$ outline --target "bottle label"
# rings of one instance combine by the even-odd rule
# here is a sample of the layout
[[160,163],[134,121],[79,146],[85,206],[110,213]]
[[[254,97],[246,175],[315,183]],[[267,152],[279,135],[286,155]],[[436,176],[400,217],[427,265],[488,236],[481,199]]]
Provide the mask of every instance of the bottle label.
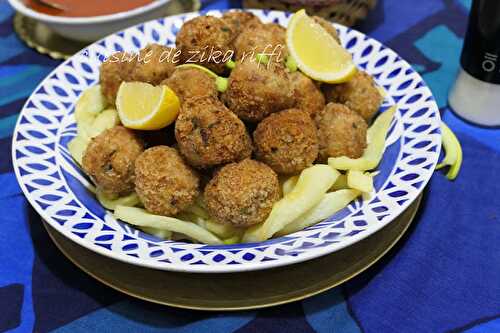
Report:
[[491,83],[500,84],[500,1],[496,0],[474,0],[472,5],[467,32],[461,58],[461,64],[464,70],[474,77],[480,80]]

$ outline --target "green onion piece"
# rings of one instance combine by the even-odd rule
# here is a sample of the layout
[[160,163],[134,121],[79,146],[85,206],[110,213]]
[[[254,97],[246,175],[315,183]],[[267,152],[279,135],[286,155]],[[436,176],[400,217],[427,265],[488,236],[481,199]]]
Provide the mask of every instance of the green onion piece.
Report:
[[234,61],[230,60],[226,63],[226,67],[230,69],[231,70],[232,70],[236,67],[236,63]]
[[218,91],[223,93],[224,92],[228,89],[229,83],[227,78],[222,77],[218,76],[216,79],[216,83],[217,89]]
[[268,64],[270,60],[268,56],[264,54],[259,53],[259,54],[256,55],[256,59],[260,65],[260,63],[262,63],[266,65]]
[[437,165],[436,170],[440,169],[447,166],[451,166],[450,167],[446,176],[449,180],[453,180],[457,177],[461,167],[463,158],[463,154],[461,145],[459,141],[455,135],[449,127],[442,121],[441,127],[442,133],[442,144],[444,148],[445,152],[445,157],[441,163]]
[[294,58],[290,55],[289,55],[286,60],[286,66],[289,71],[290,72],[292,73],[298,71],[298,66]]

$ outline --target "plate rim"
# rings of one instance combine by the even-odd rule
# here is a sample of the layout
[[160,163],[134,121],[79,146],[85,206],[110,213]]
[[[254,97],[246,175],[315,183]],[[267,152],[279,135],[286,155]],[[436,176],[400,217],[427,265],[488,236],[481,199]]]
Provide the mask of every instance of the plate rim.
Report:
[[[419,189],[414,189],[415,196],[412,200],[408,200],[402,205],[398,207],[398,213],[390,220],[379,223],[371,228],[349,238],[336,247],[333,251],[327,247],[322,248],[317,251],[309,251],[298,256],[283,256],[278,260],[262,262],[249,262],[238,265],[230,265],[226,264],[214,265],[170,264],[137,258],[100,247],[85,239],[80,238],[71,232],[66,233],[63,227],[54,221],[52,217],[39,207],[34,198],[29,193],[24,182],[20,181],[21,177],[15,149],[22,116],[33,95],[37,91],[61,68],[65,66],[87,48],[121,32],[161,20],[170,19],[187,18],[200,15],[220,14],[229,10],[203,10],[169,16],[165,18],[144,22],[127,28],[105,37],[89,46],[60,64],[45,77],[33,91],[24,104],[13,133],[11,151],[15,175],[25,197],[40,216],[59,232],[76,243],[102,255],[133,265],[162,270],[177,272],[204,273],[221,273],[242,272],[256,270],[262,270],[289,265],[317,258],[342,249],[359,241],[378,231],[396,218],[416,200],[430,180],[434,172],[424,181]],[[406,61],[398,53],[377,40],[355,29],[336,24],[335,26],[354,31],[359,34],[379,44],[384,48],[395,54],[403,63],[415,73],[424,84],[430,95],[435,112],[436,121],[441,121],[439,110],[432,92],[418,72]],[[274,13],[285,16],[288,20],[291,14],[283,11],[265,10],[246,10],[268,17]],[[432,171],[440,156],[441,147],[439,144],[432,158]]]

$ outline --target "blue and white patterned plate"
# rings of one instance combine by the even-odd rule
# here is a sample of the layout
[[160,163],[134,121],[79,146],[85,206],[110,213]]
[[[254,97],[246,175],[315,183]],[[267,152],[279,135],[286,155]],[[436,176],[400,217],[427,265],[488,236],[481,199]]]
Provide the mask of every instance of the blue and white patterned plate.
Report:
[[[150,43],[175,44],[175,35],[184,22],[201,14],[193,13],[153,21],[133,27],[110,36],[90,46],[55,69],[39,86],[26,103],[19,118],[13,140],[13,162],[19,183],[29,201],[40,215],[59,232],[81,245],[96,252],[131,264],[166,270],[192,272],[230,272],[263,269],[301,262],[339,250],[368,236],[392,221],[416,199],[432,175],[440,153],[441,140],[439,111],[431,92],[418,74],[393,51],[361,33],[342,26],[337,26],[342,42],[352,54],[356,64],[373,76],[378,84],[386,90],[387,94],[382,110],[397,102],[398,110],[387,140],[388,147],[380,167],[381,172],[375,179],[376,194],[369,198],[360,199],[327,220],[297,233],[260,243],[225,246],[212,246],[160,240],[114,219],[112,215],[104,210],[87,189],[88,182],[69,155],[66,144],[76,135],[76,126],[73,114],[75,103],[82,91],[98,83],[100,63],[104,57],[121,50],[136,51]],[[253,11],[264,21],[287,25],[290,14],[274,11]],[[210,10],[209,15],[221,16],[221,12]]]

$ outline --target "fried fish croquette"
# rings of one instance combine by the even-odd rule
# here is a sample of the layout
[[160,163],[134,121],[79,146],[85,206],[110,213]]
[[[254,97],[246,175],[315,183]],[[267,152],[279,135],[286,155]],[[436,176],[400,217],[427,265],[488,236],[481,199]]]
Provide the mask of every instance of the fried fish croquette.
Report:
[[365,121],[369,123],[377,112],[382,104],[383,98],[376,86],[372,77],[365,72],[359,70],[356,75],[348,82],[336,85],[323,85],[322,88],[326,98],[327,102],[331,102],[345,104],[350,109],[361,115]]
[[180,114],[176,122],[175,129],[176,138],[181,152],[188,162],[192,165],[198,168],[206,168],[232,162],[238,161],[250,157],[252,150],[252,146],[251,139],[242,121],[233,113],[224,106],[218,99],[204,97],[189,99],[183,103]]
[[176,43],[177,48],[181,50],[181,58],[184,63],[196,63],[205,66],[218,74],[222,74],[227,70],[224,61],[225,57],[234,53],[232,49],[232,44],[234,37],[234,33],[230,26],[221,19],[211,16],[200,16],[184,23],[177,36]]
[[222,97],[228,108],[243,120],[251,122],[257,122],[263,119],[271,113],[290,108],[295,105],[294,90],[291,83],[290,76],[282,64],[271,62],[267,64],[258,63],[255,59],[248,59],[237,63],[236,67],[230,75],[228,88]]
[[227,12],[222,16],[222,20],[231,27],[235,36],[239,35],[242,31],[248,28],[250,29],[264,25],[261,21],[257,16],[252,13],[238,10],[232,10]]
[[367,135],[367,124],[359,114],[351,110],[345,105],[333,103],[329,103],[325,108],[316,115],[315,119],[318,130],[319,144],[319,161],[326,162],[329,157],[335,157],[346,156],[350,158],[358,158],[362,156],[367,144],[366,133]]
[[135,66],[132,71],[131,76],[131,81],[136,81],[149,83],[153,85],[157,85],[170,76],[175,70],[175,61],[179,59],[176,56],[176,49],[156,44],[150,44],[139,52]]
[[276,24],[268,24],[248,27],[242,31],[234,41],[234,49],[237,60],[245,60],[254,57],[260,53],[268,55],[271,60],[278,62],[283,62],[288,53],[286,43],[286,30],[282,27]]
[[133,192],[135,179],[134,164],[138,156],[143,152],[144,148],[142,141],[138,138],[134,132],[121,126],[117,126],[105,131],[93,139],[89,144],[84,154],[82,162],[82,168],[90,177],[95,183],[97,188],[110,197],[118,197],[127,195]]
[[211,216],[215,218],[217,222],[230,225],[237,227],[247,227],[264,222],[270,213],[274,203],[278,201],[280,197],[280,190],[278,178],[275,172],[265,164],[249,159],[240,162],[229,164],[220,169],[206,187],[204,193],[204,197],[207,208]]
[[176,94],[180,98],[181,102],[194,97],[211,97],[216,98],[218,97],[218,93],[215,79],[208,74],[201,70],[192,68],[179,68],[167,79],[160,84],[166,85],[172,89]]
[[253,133],[257,159],[267,164],[275,171],[280,174],[295,174],[312,165],[318,155],[318,139],[317,130],[314,122],[306,111],[295,109],[291,109],[272,114],[261,122]]
[[325,98],[321,90],[315,82],[300,72],[297,71],[291,74],[290,75],[295,94],[296,103],[295,107],[303,110],[308,112],[312,116],[325,107]]
[[137,60],[135,56],[131,54],[123,52],[117,52],[109,57],[100,67],[100,81],[102,92],[107,101],[110,105],[115,105],[118,90],[122,82],[132,81],[131,76]]
[[193,204],[200,193],[199,188],[199,178],[197,174],[183,159],[176,149],[166,146],[157,146],[148,149],[141,154],[135,162],[135,170],[136,176],[135,181],[136,191],[146,210],[154,214],[166,216],[174,216]]

